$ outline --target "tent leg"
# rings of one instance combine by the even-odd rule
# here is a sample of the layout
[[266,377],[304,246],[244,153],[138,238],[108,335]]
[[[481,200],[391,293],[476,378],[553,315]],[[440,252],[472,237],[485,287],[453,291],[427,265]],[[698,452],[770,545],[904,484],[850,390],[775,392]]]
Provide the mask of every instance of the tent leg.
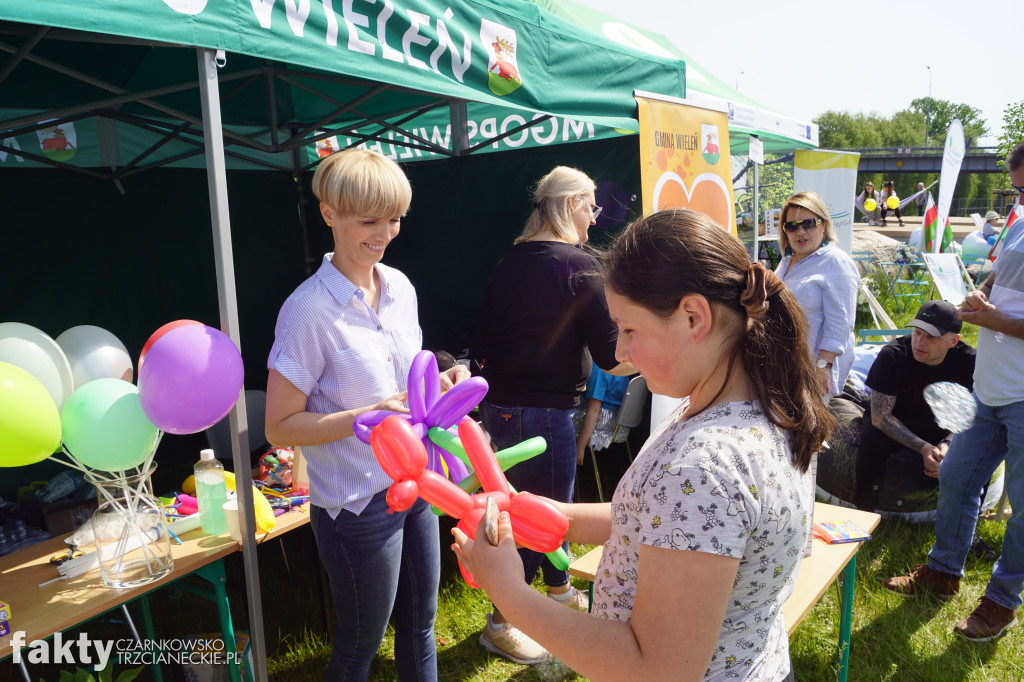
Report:
[[[316,261],[311,255],[309,238],[308,215],[306,208],[306,193],[303,180],[302,165],[300,161],[300,150],[297,146],[291,150],[292,174],[296,187],[296,197],[298,209],[299,226],[303,251],[303,259],[306,276],[312,275]],[[297,127],[291,126],[291,137],[295,138],[298,133]]]
[[466,100],[454,99],[449,102],[449,111],[452,134],[451,138],[452,142],[453,156],[464,156],[469,146],[467,129],[468,111]]
[[[226,180],[226,170],[217,69],[218,56],[223,60],[223,54],[210,49],[198,48],[197,53],[206,161],[209,190],[221,329],[241,349]],[[245,572],[250,640],[254,666],[253,679],[265,682],[267,678],[266,655],[257,550],[254,533],[256,528],[254,515],[253,486],[241,485],[237,487],[240,509],[247,510],[239,516],[243,539],[243,563]],[[241,473],[250,471],[247,419],[243,390],[229,417],[232,440],[234,471]]]
[[752,208],[754,240],[754,252],[752,262],[760,262],[759,225],[760,227],[759,204],[758,198],[759,190],[759,164],[752,162],[753,168],[753,199]]

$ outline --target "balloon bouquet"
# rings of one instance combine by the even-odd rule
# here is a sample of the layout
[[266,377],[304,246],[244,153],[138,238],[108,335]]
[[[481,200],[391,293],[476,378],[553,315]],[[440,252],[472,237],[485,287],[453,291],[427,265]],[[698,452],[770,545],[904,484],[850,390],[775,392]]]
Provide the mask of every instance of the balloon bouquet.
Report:
[[[486,381],[478,377],[468,379],[440,395],[436,359],[430,351],[420,351],[411,364],[408,385],[410,415],[376,411],[364,413],[354,421],[354,435],[370,445],[380,466],[396,482],[388,488],[387,501],[391,511],[405,511],[420,497],[434,506],[435,510],[460,520],[457,527],[474,538],[489,497],[493,497],[499,511],[509,511],[513,534],[518,544],[546,554],[555,566],[565,570],[570,562],[561,544],[569,523],[565,514],[545,499],[528,493],[517,493],[508,483],[503,472],[515,464],[543,452],[546,446],[544,438],[536,437],[497,453],[493,452],[481,427],[466,415],[484,397],[488,388]],[[478,587],[473,577],[460,562],[460,570],[468,585]],[[483,492],[470,495],[481,487]]]
[[29,465],[48,458],[78,470],[96,487],[101,501],[92,523],[104,582],[119,587],[144,584],[163,576],[173,568],[162,509],[152,493],[150,479],[156,464],[152,461],[163,433],[188,434],[204,430],[223,418],[237,401],[243,386],[243,367],[240,353],[230,338],[218,330],[192,320],[179,320],[160,327],[150,338],[139,357],[139,387],[132,385],[133,367],[126,348],[111,332],[87,324],[66,330],[55,340],[33,326],[12,322],[0,323],[0,468]]

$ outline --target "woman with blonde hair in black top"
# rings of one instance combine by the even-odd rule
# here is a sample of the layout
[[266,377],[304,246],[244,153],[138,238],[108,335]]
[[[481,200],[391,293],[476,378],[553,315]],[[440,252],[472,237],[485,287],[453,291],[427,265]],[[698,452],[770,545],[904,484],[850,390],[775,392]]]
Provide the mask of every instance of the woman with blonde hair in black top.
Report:
[[[616,328],[609,317],[599,261],[581,247],[602,209],[596,202],[594,181],[578,169],[558,166],[541,179],[535,189],[533,207],[523,232],[493,272],[486,297],[480,331],[483,373],[490,390],[480,408],[482,422],[497,451],[538,435],[546,438],[547,450],[507,471],[508,482],[516,489],[567,502],[572,498],[576,469],[576,441],[572,415],[585,388],[591,366],[591,356],[600,368],[617,375],[633,373],[633,366],[615,361]],[[479,641],[486,648],[516,662],[528,664],[541,660],[545,651],[516,629],[495,609]],[[542,554],[522,549],[526,583],[530,583],[540,567],[550,597],[586,612],[589,604],[586,595],[571,587],[567,573],[554,567]]]

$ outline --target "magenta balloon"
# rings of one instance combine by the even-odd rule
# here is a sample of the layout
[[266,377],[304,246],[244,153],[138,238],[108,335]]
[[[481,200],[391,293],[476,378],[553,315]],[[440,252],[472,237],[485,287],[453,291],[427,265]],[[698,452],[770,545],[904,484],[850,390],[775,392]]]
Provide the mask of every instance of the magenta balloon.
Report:
[[413,423],[423,422],[428,412],[436,402],[440,393],[438,371],[436,358],[432,352],[424,350],[417,353],[411,364],[407,383],[408,400]]
[[222,419],[236,403],[243,387],[244,373],[241,355],[232,340],[219,330],[205,325],[185,325],[168,331],[151,346],[139,371],[139,398],[144,412],[152,423],[166,432],[180,435],[194,433],[208,428]]
[[473,377],[454,386],[445,393],[430,410],[425,421],[429,427],[436,427],[447,429],[459,422],[480,402],[487,393],[488,387],[486,380],[481,377]]
[[370,444],[370,432],[386,418],[398,414],[394,412],[382,410],[372,410],[363,413],[357,416],[353,423],[353,433],[363,443]]

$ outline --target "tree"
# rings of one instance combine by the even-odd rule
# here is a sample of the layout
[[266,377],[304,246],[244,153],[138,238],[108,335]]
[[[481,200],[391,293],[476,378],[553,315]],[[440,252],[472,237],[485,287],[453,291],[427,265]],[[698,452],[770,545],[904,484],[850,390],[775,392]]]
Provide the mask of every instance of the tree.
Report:
[[[959,118],[964,126],[965,137],[975,139],[987,133],[987,126],[979,110],[969,106],[931,98],[914,99],[909,107],[888,117],[870,114],[828,111],[813,120],[819,125],[820,147],[827,149],[847,149],[917,147],[924,146],[926,122],[928,127],[929,145],[942,146],[951,121]],[[938,174],[913,174],[899,173],[884,177],[877,174],[858,174],[858,193],[869,180],[880,190],[883,181],[894,180],[897,196],[906,197],[916,192],[916,182],[924,182],[926,186],[938,178]],[[959,199],[991,199],[993,189],[999,182],[998,175],[960,173],[954,195]],[[1024,101],[1009,107],[1004,114],[1004,121],[1015,121],[1004,123],[1005,155],[1013,145],[1024,139]]]
[[875,115],[853,114],[845,112],[826,111],[812,121],[819,126],[819,143],[822,148],[837,149],[882,147],[883,141],[880,126],[882,120]]
[[987,124],[980,110],[965,104],[960,104],[928,97],[915,99],[911,102],[910,111],[924,115],[927,124],[928,138],[933,145],[940,146],[944,143],[948,129],[954,119],[959,119],[963,125],[965,137],[977,140],[988,132]]
[[[784,161],[780,160],[786,157],[778,154],[765,154],[766,165],[760,167],[758,173],[758,190],[759,220],[763,218],[763,210],[769,208],[781,208],[793,192],[793,161],[791,156]],[[749,168],[744,175],[745,185],[744,192],[737,200],[743,211],[751,211],[753,203],[753,169]]]
[[1015,146],[1024,140],[1024,100],[1009,104],[1003,112],[1003,131],[999,138],[998,151],[1000,158],[999,165],[1005,169],[1005,158]]
[[924,145],[924,137],[925,119],[922,113],[909,110],[901,110],[888,119],[880,119],[879,127],[883,142],[882,147],[915,147]]

